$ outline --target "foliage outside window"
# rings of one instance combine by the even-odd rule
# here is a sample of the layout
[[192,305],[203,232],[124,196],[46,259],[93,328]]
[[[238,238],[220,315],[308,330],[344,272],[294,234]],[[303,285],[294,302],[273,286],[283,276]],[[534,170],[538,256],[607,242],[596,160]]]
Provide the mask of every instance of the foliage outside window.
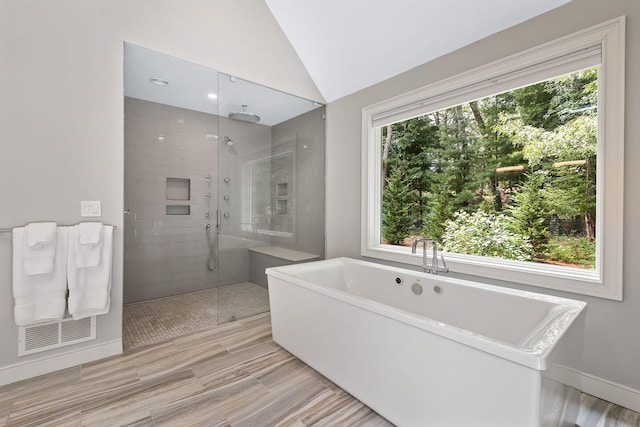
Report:
[[412,239],[418,235],[436,239],[444,249],[451,271],[616,299],[622,298],[622,209],[624,102],[624,17],[594,27],[363,109],[362,256],[420,265],[422,259],[408,250]]
[[[382,130],[382,243],[410,245],[417,235],[430,237],[443,244],[449,252],[564,265],[572,267],[594,269],[596,236],[596,183],[598,67],[593,67],[514,90],[484,98],[385,126]],[[584,247],[586,251],[555,250],[559,247]]]

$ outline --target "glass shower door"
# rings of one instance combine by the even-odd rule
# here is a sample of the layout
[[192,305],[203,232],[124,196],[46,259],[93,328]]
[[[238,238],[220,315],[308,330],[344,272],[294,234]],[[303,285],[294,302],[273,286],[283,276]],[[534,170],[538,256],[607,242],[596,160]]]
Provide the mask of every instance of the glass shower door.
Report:
[[[270,156],[271,129],[268,125],[247,120],[257,120],[250,112],[247,98],[256,85],[221,73],[219,83],[221,100],[219,150],[218,156],[219,164],[218,237],[219,247],[218,294],[218,323],[222,324],[269,310],[267,288],[250,282],[250,249],[268,244],[268,240],[258,235],[255,225],[256,219],[250,213],[250,206],[261,198],[260,193],[268,191],[268,186],[261,185],[268,181],[269,171],[263,171],[263,176],[260,182],[251,179],[251,163],[257,159]],[[236,111],[240,116],[233,116]]]
[[324,254],[324,108],[319,104],[220,73],[219,78],[220,101],[219,136],[219,220],[218,323],[225,323],[268,311],[269,307],[267,278],[264,272],[266,267],[322,258]]

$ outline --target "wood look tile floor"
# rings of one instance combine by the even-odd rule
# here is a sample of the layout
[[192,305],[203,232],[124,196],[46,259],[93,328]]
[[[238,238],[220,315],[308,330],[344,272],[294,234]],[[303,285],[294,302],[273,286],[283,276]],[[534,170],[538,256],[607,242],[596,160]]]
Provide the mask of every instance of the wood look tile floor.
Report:
[[[271,337],[270,315],[266,313],[126,352],[121,355],[31,379],[0,388],[0,426],[296,426],[392,426],[389,422],[274,343]],[[578,426],[640,426],[640,415],[584,394]]]
[[132,350],[121,355],[31,379],[0,388],[0,426],[109,426],[124,425],[147,426],[259,426],[356,425],[389,426],[388,422],[274,343],[271,338],[270,315],[266,313],[164,342]]

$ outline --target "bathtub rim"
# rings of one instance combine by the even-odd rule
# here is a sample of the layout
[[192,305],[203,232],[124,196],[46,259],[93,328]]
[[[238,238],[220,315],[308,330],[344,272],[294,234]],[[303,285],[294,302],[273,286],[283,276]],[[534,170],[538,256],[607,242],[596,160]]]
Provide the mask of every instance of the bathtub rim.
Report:
[[[267,268],[265,274],[304,288],[310,291],[374,312],[383,316],[435,334],[510,361],[541,371],[547,370],[553,361],[561,340],[575,321],[586,313],[587,304],[582,301],[508,288],[460,279],[410,270],[347,257],[338,257],[314,262]],[[457,285],[475,287],[489,291],[545,301],[557,306],[538,324],[544,326],[539,330],[531,332],[527,341],[539,344],[527,347],[506,342],[426,317],[411,313],[395,307],[337,289],[323,286],[295,276],[295,271],[308,271],[316,269],[319,263],[341,266],[346,262],[383,269],[393,272],[429,279],[436,277],[440,281]],[[558,326],[562,327],[560,333],[555,330]]]

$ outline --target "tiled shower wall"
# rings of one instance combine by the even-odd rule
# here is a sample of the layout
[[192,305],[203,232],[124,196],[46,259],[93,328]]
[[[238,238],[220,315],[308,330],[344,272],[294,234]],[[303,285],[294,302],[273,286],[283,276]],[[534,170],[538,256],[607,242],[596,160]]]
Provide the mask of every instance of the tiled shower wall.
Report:
[[[221,117],[126,97],[125,105],[125,207],[131,214],[125,215],[124,302],[141,301],[249,280],[249,247],[271,244],[324,256],[324,107],[271,127],[238,122]],[[257,159],[268,158],[286,151],[293,152],[293,163],[285,164],[272,160],[271,183],[273,196],[280,180],[285,179],[289,186],[287,214],[272,218],[273,221],[290,221],[293,225],[291,237],[271,236],[255,232],[254,224],[245,225],[242,212],[246,205],[247,189],[246,165]],[[209,252],[204,224],[210,223],[214,234],[217,208],[230,214],[228,218],[222,218],[218,246],[219,268],[213,272],[206,269]],[[167,178],[189,180],[189,200],[167,200]],[[189,205],[189,215],[167,215],[167,204],[182,209]],[[226,146],[223,141],[226,135],[234,141],[233,147]],[[211,178],[210,186],[205,179],[209,174]]]
[[[247,207],[247,198],[250,188],[246,174],[246,166],[256,159],[268,157],[271,149],[271,127],[265,125],[241,122],[229,119],[225,117],[220,117],[220,121],[219,182],[219,196],[220,210],[222,214],[227,213],[228,217],[221,215],[221,224],[219,240],[219,257],[220,263],[218,283],[220,286],[249,280],[250,272],[248,247],[270,245],[270,237],[252,232],[251,218],[246,219],[243,214]],[[230,147],[224,143],[225,136],[235,142]]]
[[[131,214],[125,215],[124,302],[139,301],[203,289],[215,286],[217,273],[206,270],[208,250],[204,226],[208,222],[204,215],[209,209],[205,195],[211,191],[211,211],[215,213],[216,205],[215,188],[218,179],[214,174],[217,168],[217,147],[218,121],[216,116],[144,101],[126,97],[125,102],[125,207]],[[189,179],[190,193],[187,200],[167,201],[167,178]],[[189,215],[167,215],[167,205],[177,206],[180,210],[189,207]],[[211,173],[211,190],[204,178]]]
[[289,199],[289,219],[294,221],[293,237],[272,237],[272,244],[290,249],[312,253],[324,258],[325,248],[325,176],[324,172],[325,148],[325,131],[324,108],[319,108],[272,127],[272,156],[290,150],[294,153],[294,171],[278,171],[277,162],[272,163],[272,195],[277,199],[277,191],[278,177],[290,174],[293,180],[289,184],[294,197]]

